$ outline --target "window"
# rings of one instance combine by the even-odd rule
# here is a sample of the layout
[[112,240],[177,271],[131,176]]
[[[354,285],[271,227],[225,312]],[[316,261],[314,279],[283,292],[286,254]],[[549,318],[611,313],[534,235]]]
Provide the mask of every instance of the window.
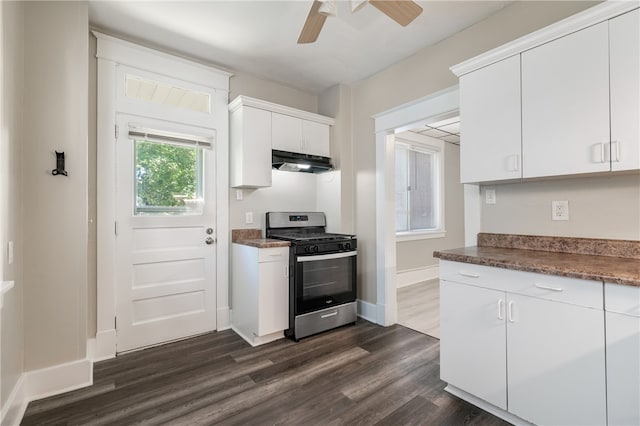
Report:
[[142,130],[130,130],[129,135],[133,140],[135,161],[134,166],[135,185],[134,210],[134,215],[163,214],[184,215],[203,214],[203,148],[211,148],[211,142],[193,137],[156,131],[152,134]]
[[133,75],[126,75],[125,80],[125,95],[130,98],[145,101],[156,103],[161,105],[184,109],[197,112],[207,113],[211,113],[211,98],[210,94],[197,91],[148,79]]
[[405,239],[424,238],[440,236],[444,233],[443,220],[442,191],[441,187],[443,170],[442,157],[442,142],[431,138],[426,139],[422,142],[417,142],[418,137],[407,136],[407,139],[401,138],[396,138],[395,154],[396,160],[395,198],[396,204],[396,232],[399,237],[410,237]]

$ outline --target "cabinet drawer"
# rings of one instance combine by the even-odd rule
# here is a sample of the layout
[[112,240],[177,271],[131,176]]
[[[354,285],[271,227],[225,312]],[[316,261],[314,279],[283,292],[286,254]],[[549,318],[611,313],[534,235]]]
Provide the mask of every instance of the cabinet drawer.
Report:
[[259,249],[258,260],[261,264],[263,262],[284,261],[288,261],[289,247],[275,247],[273,248],[263,248]]
[[614,312],[633,316],[640,317],[640,287],[622,285],[605,283],[605,309],[610,312]]
[[440,279],[452,281],[523,295],[599,309],[604,307],[602,282],[520,271],[455,262],[440,262]]

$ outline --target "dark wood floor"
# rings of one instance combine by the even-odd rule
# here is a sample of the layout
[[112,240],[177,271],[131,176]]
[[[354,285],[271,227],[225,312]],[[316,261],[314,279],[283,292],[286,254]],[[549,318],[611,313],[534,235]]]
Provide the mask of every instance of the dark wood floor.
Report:
[[439,380],[439,340],[397,325],[384,328],[360,319],[357,324],[305,339],[298,343],[285,339],[253,349],[232,331],[217,332],[129,354],[94,364],[94,386],[30,403],[22,425],[69,424],[114,425],[153,424],[197,425],[202,424],[255,425],[285,424],[292,425],[415,425],[419,424],[460,425],[466,424],[487,425],[507,424],[499,419],[445,392],[443,382]]

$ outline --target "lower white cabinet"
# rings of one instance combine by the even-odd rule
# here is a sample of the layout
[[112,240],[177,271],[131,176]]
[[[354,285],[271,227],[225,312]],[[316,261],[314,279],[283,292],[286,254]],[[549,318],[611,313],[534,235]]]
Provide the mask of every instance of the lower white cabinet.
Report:
[[440,263],[441,275],[441,378],[452,386],[522,419],[536,424],[589,425],[606,425],[605,337],[602,283],[444,261]]
[[232,329],[253,346],[263,344],[284,337],[283,331],[288,328],[289,288],[288,272],[289,268],[289,247],[261,248],[233,243],[232,248],[232,284],[231,288],[232,312]]
[[640,287],[634,287],[605,283],[607,371],[608,421],[609,426],[640,425]]

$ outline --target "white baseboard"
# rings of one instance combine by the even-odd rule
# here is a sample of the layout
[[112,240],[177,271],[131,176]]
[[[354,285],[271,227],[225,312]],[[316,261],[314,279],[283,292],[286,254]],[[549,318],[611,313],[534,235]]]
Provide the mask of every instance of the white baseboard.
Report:
[[357,300],[357,315],[362,318],[366,320],[374,323],[378,323],[377,318],[378,320],[378,305],[371,303],[358,299]]
[[97,332],[95,340],[95,344],[93,350],[92,357],[89,357],[89,353],[87,354],[87,358],[95,362],[107,359],[114,358],[116,354],[116,329],[110,329]]
[[216,327],[217,331],[221,331],[226,330],[231,328],[230,309],[227,305],[226,307],[218,308],[217,311],[217,325]]
[[3,409],[0,424],[10,426],[19,425],[23,417],[29,402],[78,389],[84,387],[92,385],[93,381],[93,363],[88,359],[81,360],[23,373],[11,393]]
[[534,425],[508,412],[485,401],[477,397],[451,385],[447,385],[444,390],[451,394],[456,396],[500,418],[516,426],[534,426]]
[[402,271],[398,271],[396,275],[396,287],[399,288],[414,284],[425,281],[439,278],[439,265],[433,265],[427,267],[408,270]]

